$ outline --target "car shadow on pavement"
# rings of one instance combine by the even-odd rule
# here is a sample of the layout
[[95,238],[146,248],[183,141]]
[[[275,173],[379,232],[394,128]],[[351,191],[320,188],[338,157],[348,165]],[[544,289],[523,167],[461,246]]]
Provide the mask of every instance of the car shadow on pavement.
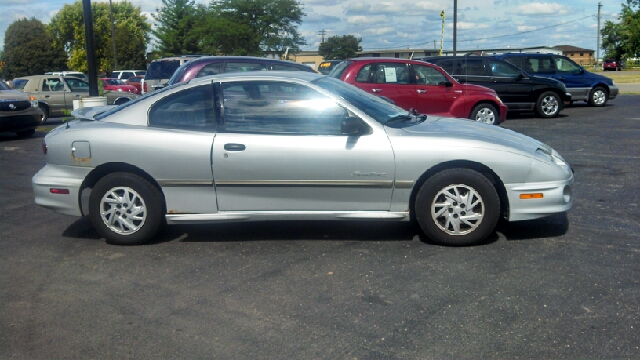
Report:
[[[151,245],[174,241],[183,242],[234,242],[267,241],[313,240],[324,241],[416,241],[435,246],[439,246],[426,237],[415,223],[407,222],[342,221],[256,221],[252,222],[224,223],[200,225],[174,225],[164,226],[152,241],[145,245]],[[504,221],[499,222],[495,232],[479,245],[488,245],[498,241],[503,237],[508,241],[540,239],[564,235],[568,230],[569,222],[566,214],[558,214],[546,218],[511,223]],[[98,240],[104,241],[94,229],[87,215],[70,224],[63,233],[63,237]]]

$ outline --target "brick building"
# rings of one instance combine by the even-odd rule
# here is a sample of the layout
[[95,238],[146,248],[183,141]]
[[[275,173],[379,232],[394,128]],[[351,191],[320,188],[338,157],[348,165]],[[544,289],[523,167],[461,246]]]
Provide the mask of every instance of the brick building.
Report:
[[558,45],[553,47],[563,52],[561,53],[568,57],[577,63],[584,66],[587,65],[594,65],[595,63],[594,50],[581,48],[569,45]]

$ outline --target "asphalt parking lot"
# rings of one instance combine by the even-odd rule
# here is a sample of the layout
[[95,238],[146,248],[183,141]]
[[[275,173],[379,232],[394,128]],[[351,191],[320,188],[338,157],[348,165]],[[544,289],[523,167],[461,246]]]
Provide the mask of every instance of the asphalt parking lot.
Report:
[[503,126],[541,140],[558,150],[575,169],[574,206],[569,213],[533,221],[502,224],[488,242],[479,246],[455,248],[424,243],[418,229],[406,223],[336,222],[277,222],[168,227],[152,245],[129,247],[107,245],[91,227],[88,219],[59,215],[34,204],[30,180],[44,164],[40,132],[26,141],[0,134],[0,359],[95,358],[99,359],[234,358],[410,359],[423,358],[640,358],[640,95],[621,95],[603,108],[592,108],[580,103],[564,110],[559,118],[539,119],[530,114],[509,116]]

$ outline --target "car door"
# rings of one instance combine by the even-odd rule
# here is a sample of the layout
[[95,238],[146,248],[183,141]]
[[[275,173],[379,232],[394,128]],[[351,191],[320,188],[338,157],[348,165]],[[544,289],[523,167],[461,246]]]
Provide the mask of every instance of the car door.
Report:
[[[581,88],[590,90],[591,84],[585,81],[584,70],[578,65],[565,56],[553,56],[553,62],[557,70],[554,78],[564,83],[569,88]],[[577,95],[587,95],[585,94],[576,94]]]
[[353,84],[359,88],[372,94],[390,99],[398,106],[408,110],[416,107],[416,98],[415,85],[411,83],[409,64],[401,62],[376,62],[372,63],[364,64],[358,71]]
[[306,85],[283,81],[225,81],[220,86],[221,97],[220,101],[221,115],[213,149],[212,164],[219,211],[346,211],[389,210],[395,169],[393,152],[384,129],[372,129],[360,119],[363,131],[361,135],[346,135],[341,132],[341,125],[350,113],[332,99]]
[[65,108],[66,110],[65,95],[66,91],[64,82],[62,78],[57,76],[49,76],[51,77],[42,78],[39,91],[41,99],[45,101],[49,106],[49,115],[51,116],[62,115]]
[[496,91],[498,95],[504,103],[508,104],[511,109],[524,109],[529,108],[531,104],[538,100],[533,98],[533,85],[530,79],[522,74],[518,68],[508,63],[492,59],[486,59],[487,67],[490,73],[493,84],[489,87]]
[[423,114],[446,115],[450,115],[450,109],[458,97],[463,96],[460,90],[456,90],[451,86],[448,78],[437,68],[425,65],[412,64],[412,76],[415,80],[414,91],[414,109]]
[[78,100],[89,96],[89,84],[82,80],[75,78],[64,78],[65,86],[65,106],[67,110],[73,109],[73,100]]

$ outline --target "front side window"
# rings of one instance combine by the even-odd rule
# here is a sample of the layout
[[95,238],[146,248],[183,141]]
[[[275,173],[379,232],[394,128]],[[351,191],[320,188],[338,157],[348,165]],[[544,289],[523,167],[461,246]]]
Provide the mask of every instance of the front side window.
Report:
[[527,66],[525,66],[525,63],[527,63],[527,59],[525,57],[519,56],[515,56],[517,57],[505,57],[504,60],[523,70],[527,72]]
[[341,135],[341,125],[343,120],[347,118],[347,112],[332,99],[306,86],[293,83],[260,81],[222,82],[223,112],[223,128],[228,132],[274,134],[321,135]]
[[60,78],[48,78],[43,81],[41,91],[54,92],[60,92],[64,91],[64,85],[61,80]]
[[434,85],[440,85],[446,83],[448,80],[441,72],[434,68],[428,66],[422,65],[418,65],[414,64],[413,67],[417,84]]
[[563,57],[557,56],[558,57],[554,57],[555,63],[556,69],[557,67],[558,72],[568,74],[578,74],[580,71],[580,67],[568,58],[567,57]]
[[518,77],[520,73],[517,68],[509,64],[504,63],[499,61],[487,60],[488,66],[491,72],[491,76],[502,77],[509,77],[514,78]]
[[366,65],[359,71],[356,77],[356,82],[363,82],[381,84],[409,84],[410,82],[409,69],[407,64],[403,63],[375,63]]
[[225,66],[225,73],[232,72],[237,72],[258,71],[263,71],[267,70],[266,64],[261,62],[227,62]]
[[149,125],[153,126],[171,128],[202,131],[215,131],[215,118],[213,102],[213,93],[211,84],[186,89],[169,95],[156,102],[149,111]]

